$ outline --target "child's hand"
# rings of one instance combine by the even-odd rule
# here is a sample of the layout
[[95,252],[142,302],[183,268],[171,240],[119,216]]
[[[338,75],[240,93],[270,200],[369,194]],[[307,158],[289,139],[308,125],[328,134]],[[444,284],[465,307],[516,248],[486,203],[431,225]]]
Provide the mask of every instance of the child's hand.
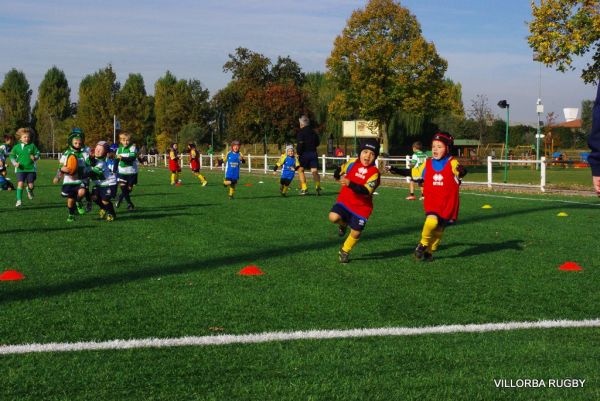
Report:
[[15,168],[19,168],[20,167],[20,163],[17,162],[15,165]]
[[54,177],[52,181],[53,184],[57,184],[59,182],[59,178],[58,177]]
[[593,176],[593,184],[597,195],[600,197],[600,176]]
[[350,180],[344,177],[340,181],[343,186],[348,186],[350,184]]
[[36,160],[34,155],[32,154],[31,153],[30,158],[33,162],[34,161]]

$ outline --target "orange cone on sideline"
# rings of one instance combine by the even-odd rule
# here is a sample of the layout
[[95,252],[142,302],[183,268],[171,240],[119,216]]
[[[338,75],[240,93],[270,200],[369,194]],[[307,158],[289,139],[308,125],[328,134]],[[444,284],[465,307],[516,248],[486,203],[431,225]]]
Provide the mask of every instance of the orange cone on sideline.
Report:
[[0,274],[0,281],[12,281],[21,280],[25,278],[25,276],[21,273],[15,270],[7,270]]
[[251,183],[247,183],[243,185],[247,187],[249,187],[253,185]]
[[264,273],[260,268],[254,265],[249,265],[240,270],[238,274],[243,275],[263,275]]
[[574,262],[566,262],[560,266],[559,269],[559,270],[564,271],[581,271],[584,269],[576,263]]

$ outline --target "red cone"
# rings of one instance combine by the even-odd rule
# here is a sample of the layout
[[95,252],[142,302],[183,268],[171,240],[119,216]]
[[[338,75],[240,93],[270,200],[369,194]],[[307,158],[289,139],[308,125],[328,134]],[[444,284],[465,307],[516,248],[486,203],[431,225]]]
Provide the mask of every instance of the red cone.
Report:
[[251,183],[247,183],[243,185],[247,187],[249,187],[253,185]]
[[15,270],[7,270],[0,274],[0,281],[12,281],[21,280],[25,278],[25,276],[21,273]]
[[576,263],[574,262],[566,262],[560,266],[559,269],[559,270],[564,271],[581,271],[584,269]]
[[263,275],[264,273],[260,268],[254,265],[249,265],[240,270],[238,274],[243,275]]

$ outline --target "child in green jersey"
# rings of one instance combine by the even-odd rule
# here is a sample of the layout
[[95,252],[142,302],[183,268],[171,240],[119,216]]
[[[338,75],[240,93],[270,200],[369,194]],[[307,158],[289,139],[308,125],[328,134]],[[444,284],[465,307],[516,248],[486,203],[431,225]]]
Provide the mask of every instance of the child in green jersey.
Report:
[[30,128],[21,128],[15,133],[20,142],[11,149],[10,158],[12,164],[15,168],[18,183],[16,194],[16,207],[21,207],[22,203],[22,195],[24,184],[27,181],[27,195],[29,200],[33,199],[33,195],[34,183],[36,179],[36,161],[40,158],[40,153],[37,147],[32,143],[33,133]]

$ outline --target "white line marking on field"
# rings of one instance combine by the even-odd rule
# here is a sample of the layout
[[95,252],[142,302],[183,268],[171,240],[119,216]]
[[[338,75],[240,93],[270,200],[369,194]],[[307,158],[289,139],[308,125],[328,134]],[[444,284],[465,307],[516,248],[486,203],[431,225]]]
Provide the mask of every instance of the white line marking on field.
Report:
[[590,203],[574,201],[554,199],[529,198],[509,196],[507,195],[498,195],[477,193],[467,192],[461,192],[461,195],[469,195],[485,197],[523,200],[539,202],[552,202],[565,203],[572,204],[585,205],[600,207],[600,203]]
[[122,340],[115,340],[99,342],[55,343],[38,344],[6,345],[0,346],[0,355],[48,352],[65,352],[91,350],[109,350],[143,348],[156,348],[186,346],[202,346],[236,344],[262,343],[278,341],[337,339],[369,337],[402,336],[412,336],[434,334],[475,333],[529,329],[576,328],[591,328],[600,327],[600,318],[591,320],[547,320],[531,322],[515,322],[457,325],[445,325],[409,328],[405,327],[335,330],[320,330],[281,332],[267,332],[255,334],[198,336],[193,336],[161,339],[157,338]]

